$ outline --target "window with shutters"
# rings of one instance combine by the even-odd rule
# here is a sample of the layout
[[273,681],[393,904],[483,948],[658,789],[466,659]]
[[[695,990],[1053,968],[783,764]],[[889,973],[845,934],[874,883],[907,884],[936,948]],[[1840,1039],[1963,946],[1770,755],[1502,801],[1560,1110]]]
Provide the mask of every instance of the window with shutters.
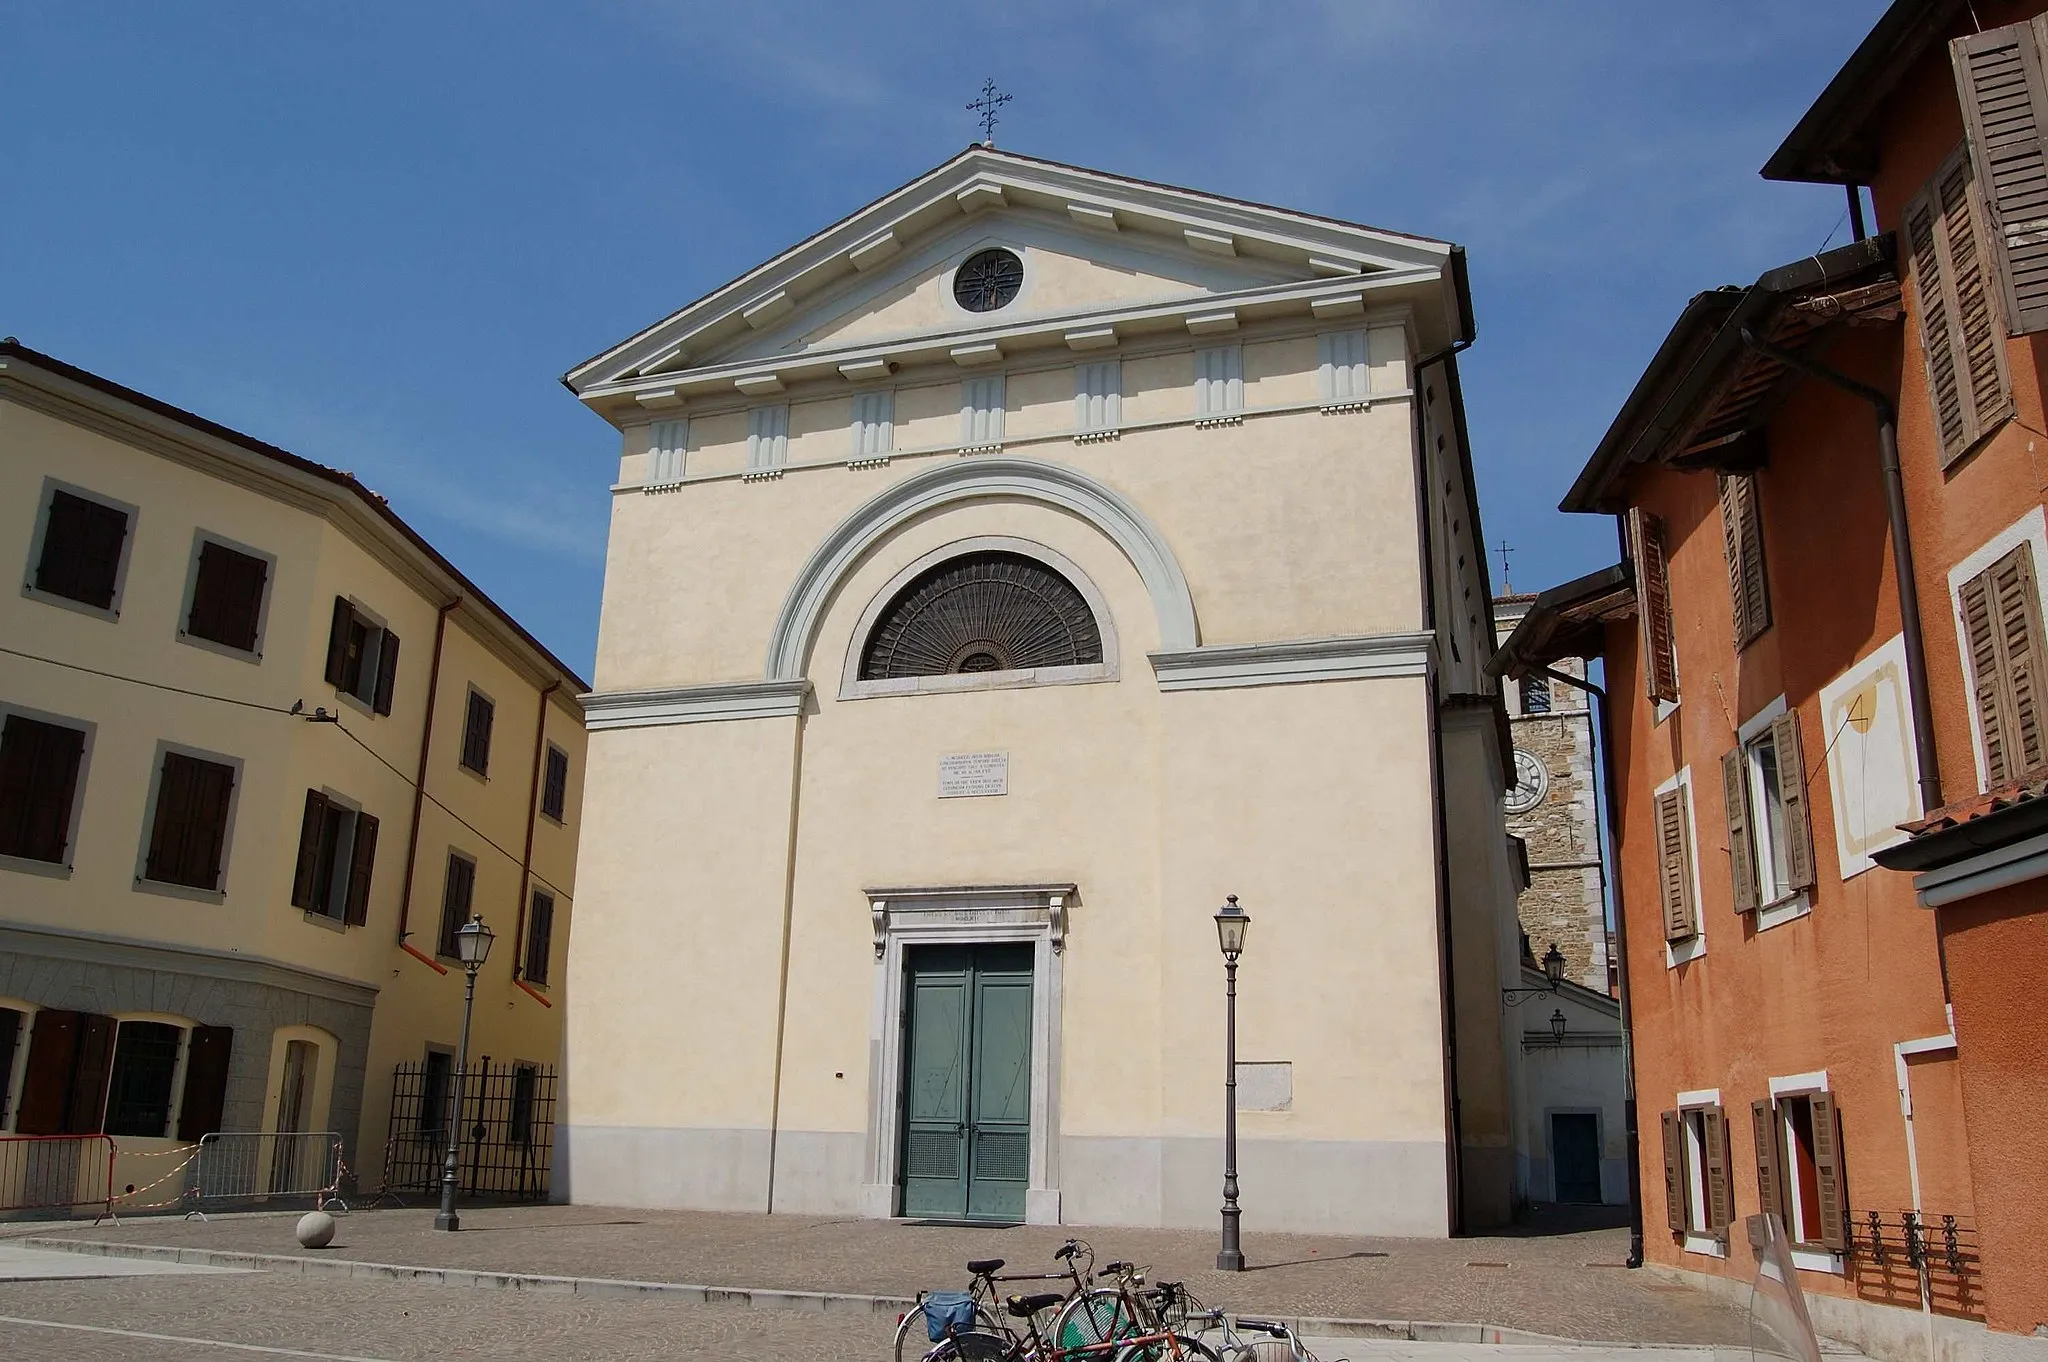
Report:
[[1740,650],[1762,634],[1771,624],[1771,606],[1766,572],[1757,481],[1753,474],[1722,475],[1719,480],[1720,503],[1726,563],[1729,575],[1736,647]]
[[1759,913],[1755,925],[1762,930],[1804,913],[1816,878],[1804,756],[1798,712],[1787,711],[1782,696],[1742,727],[1737,745],[1723,756],[1723,792],[1735,911]]
[[1121,362],[1114,359],[1076,365],[1075,428],[1078,440],[1105,439],[1118,434],[1121,420]]
[[110,619],[117,619],[137,508],[52,479],[45,482],[25,583],[25,594],[55,603],[81,607]]
[[[1780,1216],[1796,1249],[1837,1254],[1846,1248],[1849,1229],[1839,1113],[1832,1096],[1822,1086],[1825,1073],[1771,1080],[1772,1098],[1752,1104],[1752,1126],[1756,1149],[1760,1208]],[[1802,1268],[1840,1271],[1840,1261],[1798,1261]]]
[[0,719],[0,857],[31,863],[19,869],[66,870],[71,866],[76,823],[82,803],[84,766],[94,726],[38,713],[5,708]]
[[878,459],[888,455],[893,449],[894,390],[860,392],[853,398],[849,457],[854,460]]
[[240,761],[164,746],[152,792],[148,832],[138,880],[154,886],[175,886],[215,895],[222,889],[240,769]]
[[166,1138],[171,1132],[175,1080],[186,1033],[185,1028],[164,1022],[123,1020],[118,1025],[110,1078],[104,1130],[109,1135],[154,1138]]
[[1196,378],[1195,391],[1198,424],[1225,424],[1242,417],[1244,409],[1242,346],[1230,345],[1197,350],[1194,357]]
[[459,766],[479,776],[487,776],[495,711],[494,702],[472,686],[468,692]]
[[436,951],[439,956],[454,959],[458,954],[457,933],[471,918],[476,876],[476,861],[463,853],[451,851],[448,858]]
[[1986,788],[2048,773],[2048,736],[2043,732],[2044,644],[2040,591],[2032,541],[2023,539],[1985,568],[1954,587]]
[[1700,1095],[1681,1094],[1679,1107],[1662,1113],[1667,1225],[1689,1251],[1725,1256],[1728,1230],[1735,1217],[1726,1114],[1716,1094]]
[[1627,534],[1637,602],[1640,654],[1646,694],[1658,707],[1657,720],[1665,718],[1679,699],[1677,663],[1663,520],[1633,506],[1627,513]]
[[960,441],[963,449],[991,449],[999,447],[1004,439],[1004,423],[1006,404],[1006,378],[999,374],[967,379],[962,386],[961,429]]
[[291,903],[310,914],[349,926],[365,924],[380,826],[379,820],[332,791],[307,789],[291,895]]
[[2007,358],[1995,311],[1997,287],[1990,279],[1985,223],[1966,146],[1958,148],[1903,211],[1901,222],[1910,263],[1925,374],[1945,468],[1959,458],[2013,414]]
[[545,986],[548,982],[555,895],[536,889],[531,895],[521,976],[529,983]]
[[564,750],[551,743],[547,748],[540,812],[554,822],[562,823],[565,818],[569,771],[569,756]]
[[1655,792],[1653,799],[1653,819],[1657,850],[1658,896],[1669,962],[1675,965],[1696,957],[1705,947],[1697,910],[1698,888],[1690,774],[1683,770]]
[[187,588],[184,618],[178,636],[188,642],[213,645],[233,655],[260,660],[260,646],[274,558],[202,533],[196,539]]
[[2048,78],[2048,15],[2030,21],[1954,39],[1950,51],[1974,177],[1980,187],[1986,221],[1985,254],[2008,334],[2019,335],[2048,330]]
[[25,1135],[91,1134],[100,1132],[106,1102],[116,1023],[114,1017],[44,1007],[33,1014],[29,1033],[27,1060],[14,1120],[14,1132]]
[[369,707],[375,715],[391,714],[399,654],[399,639],[383,622],[350,599],[338,596],[334,601],[324,678],[341,693]]

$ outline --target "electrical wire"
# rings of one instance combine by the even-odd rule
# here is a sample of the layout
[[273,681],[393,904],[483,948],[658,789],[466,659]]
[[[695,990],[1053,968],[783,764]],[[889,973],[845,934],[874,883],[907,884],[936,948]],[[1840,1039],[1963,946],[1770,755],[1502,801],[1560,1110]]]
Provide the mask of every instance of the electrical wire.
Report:
[[[289,708],[186,688],[98,669],[0,645],[1,653],[109,679],[195,698],[219,702],[333,726],[403,781],[485,843],[516,865],[523,864],[522,860],[446,805],[341,723],[340,716],[321,709],[306,711],[302,700]],[[562,901],[572,903],[574,898],[554,885],[527,865],[526,875]]]

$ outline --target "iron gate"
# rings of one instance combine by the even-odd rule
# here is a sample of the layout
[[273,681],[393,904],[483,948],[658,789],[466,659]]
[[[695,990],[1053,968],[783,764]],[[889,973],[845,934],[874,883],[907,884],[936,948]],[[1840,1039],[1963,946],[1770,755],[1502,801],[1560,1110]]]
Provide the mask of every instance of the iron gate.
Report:
[[[487,1056],[471,1066],[455,1128],[461,1132],[459,1184],[465,1194],[542,1201],[549,1195],[556,1074],[552,1067],[521,1063],[493,1065]],[[436,1054],[424,1062],[395,1066],[387,1141],[384,1191],[432,1194],[439,1190],[447,1144],[447,1123],[456,1088],[451,1057]]]

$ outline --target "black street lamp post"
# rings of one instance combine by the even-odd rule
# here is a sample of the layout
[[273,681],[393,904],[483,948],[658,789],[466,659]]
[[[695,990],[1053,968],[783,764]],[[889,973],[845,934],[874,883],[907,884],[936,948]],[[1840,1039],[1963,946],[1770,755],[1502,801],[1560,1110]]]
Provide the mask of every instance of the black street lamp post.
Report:
[[1244,947],[1250,919],[1240,906],[1236,895],[1229,895],[1225,906],[1214,915],[1226,968],[1226,1095],[1225,1154],[1221,1238],[1217,1264],[1218,1271],[1242,1272],[1246,1266],[1240,1243],[1236,1148],[1236,1059],[1235,1030],[1237,961]]
[[464,1007],[458,1057],[448,1120],[448,1144],[444,1161],[439,1211],[434,1222],[435,1230],[456,1231],[461,1227],[455,1208],[461,1118],[466,1086],[467,1055],[477,974],[488,957],[494,936],[479,916],[475,916],[454,933],[458,958],[465,968],[466,978]]

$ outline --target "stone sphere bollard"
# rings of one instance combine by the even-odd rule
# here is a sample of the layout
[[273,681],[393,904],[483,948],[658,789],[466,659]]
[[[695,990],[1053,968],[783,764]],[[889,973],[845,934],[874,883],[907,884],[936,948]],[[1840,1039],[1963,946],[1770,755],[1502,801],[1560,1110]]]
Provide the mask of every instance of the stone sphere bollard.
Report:
[[324,1211],[315,1210],[306,1214],[298,1221],[295,1233],[298,1241],[304,1248],[319,1249],[328,1247],[334,1238],[337,1226],[333,1216]]

